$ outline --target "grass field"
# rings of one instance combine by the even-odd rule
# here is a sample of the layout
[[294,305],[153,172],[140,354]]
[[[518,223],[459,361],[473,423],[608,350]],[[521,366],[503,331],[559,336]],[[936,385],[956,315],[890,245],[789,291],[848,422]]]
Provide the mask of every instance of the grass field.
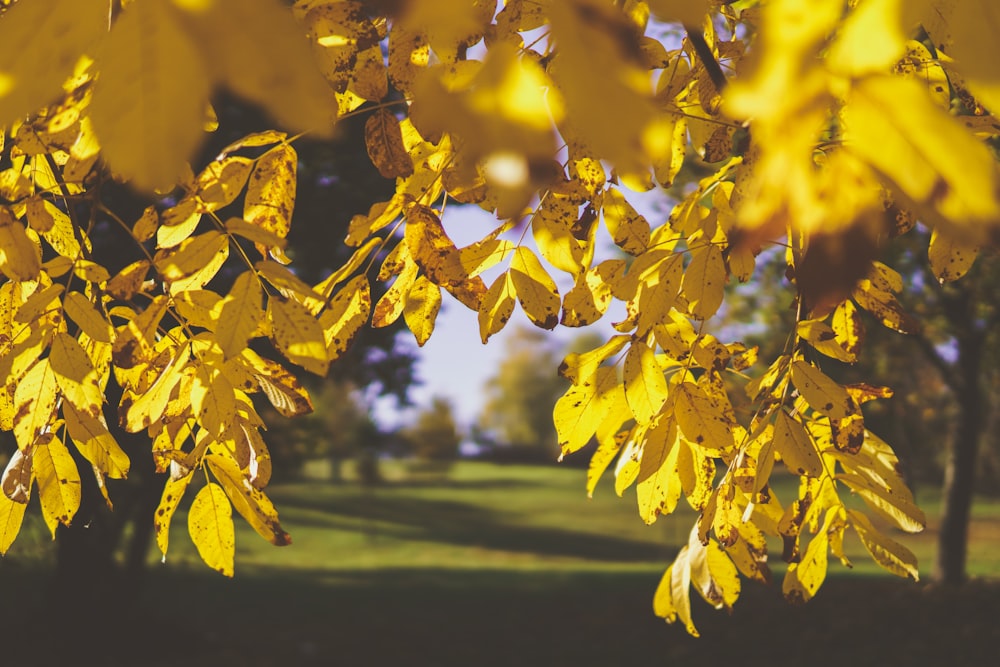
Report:
[[[137,662],[135,654],[116,653],[121,664],[164,665],[662,665],[714,665],[730,660],[749,665],[994,665],[1000,631],[1000,502],[977,503],[969,567],[979,579],[958,591],[945,591],[879,574],[856,541],[847,544],[857,566],[851,571],[834,562],[818,599],[799,609],[782,602],[779,587],[744,583],[744,594],[731,618],[695,599],[692,606],[703,637],[697,641],[652,616],[650,603],[657,581],[689,530],[694,515],[688,511],[646,527],[637,517],[632,499],[618,499],[606,485],[590,501],[584,496],[582,470],[460,463],[446,480],[408,481],[390,466],[387,484],[372,488],[316,481],[272,486],[272,496],[295,543],[281,550],[270,546],[238,522],[236,577],[229,581],[202,567],[185,533],[186,519],[179,511],[166,564],[151,554],[152,572],[139,620],[143,637],[157,645]],[[8,600],[30,598],[30,582],[41,574],[17,555],[17,545],[0,569],[0,589]],[[932,527],[923,535],[898,537],[920,556],[924,574],[931,564],[937,503],[931,496],[920,498]],[[42,538],[28,534],[24,552],[42,549]],[[114,664],[113,649],[102,663]],[[2,618],[9,624],[10,603]]]

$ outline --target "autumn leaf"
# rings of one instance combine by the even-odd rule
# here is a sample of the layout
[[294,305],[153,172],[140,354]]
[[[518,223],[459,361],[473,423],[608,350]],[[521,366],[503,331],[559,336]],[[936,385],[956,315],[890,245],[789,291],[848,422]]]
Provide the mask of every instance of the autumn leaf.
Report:
[[188,523],[189,533],[200,556],[207,565],[227,577],[232,577],[234,572],[235,536],[230,501],[222,487],[213,482],[209,482],[197,493],[192,502],[188,514]]
[[234,282],[227,297],[221,302],[215,334],[223,353],[226,358],[235,356],[246,347],[264,313],[261,302],[263,292],[256,276],[250,271],[240,274]]
[[43,517],[54,539],[57,524],[69,525],[80,506],[81,498],[81,482],[77,467],[65,445],[56,437],[51,434],[44,434],[36,443],[32,459],[32,470],[38,485]]
[[526,248],[520,247],[515,250],[510,269],[510,279],[516,291],[518,300],[528,317],[538,326],[545,329],[552,329],[557,325],[560,306],[559,291],[553,280],[545,270],[534,253]]
[[268,301],[267,315],[272,325],[272,339],[279,350],[292,362],[317,375],[325,375],[329,363],[323,330],[319,322],[301,305],[297,301],[271,297]]
[[379,109],[368,118],[365,125],[365,136],[368,153],[379,172],[384,178],[409,177],[413,172],[413,165],[404,145],[398,119],[388,109]]

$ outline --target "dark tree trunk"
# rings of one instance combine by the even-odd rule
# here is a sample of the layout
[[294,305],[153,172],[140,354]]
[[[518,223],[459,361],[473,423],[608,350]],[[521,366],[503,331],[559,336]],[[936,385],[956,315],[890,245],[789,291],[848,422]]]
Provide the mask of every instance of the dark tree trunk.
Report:
[[965,582],[968,532],[974,486],[975,464],[979,441],[982,435],[982,412],[979,406],[981,399],[967,397],[960,412],[961,422],[956,430],[956,437],[950,449],[945,469],[942,515],[938,544],[932,577],[936,582],[948,585],[956,585]]
[[982,356],[985,339],[984,333],[977,329],[971,298],[964,291],[951,305],[950,317],[957,330],[956,340],[958,355],[950,384],[959,408],[959,422],[956,427],[946,463],[943,491],[942,519],[932,577],[934,581],[947,585],[958,585],[966,580],[967,543],[974,487],[976,458],[986,422],[986,404],[982,376]]

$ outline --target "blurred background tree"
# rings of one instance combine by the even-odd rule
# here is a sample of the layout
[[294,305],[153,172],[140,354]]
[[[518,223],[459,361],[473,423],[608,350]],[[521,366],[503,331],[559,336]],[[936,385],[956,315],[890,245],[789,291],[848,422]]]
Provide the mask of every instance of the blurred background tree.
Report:
[[[514,462],[555,462],[560,453],[552,416],[554,405],[570,385],[556,370],[566,353],[584,351],[599,345],[604,341],[597,333],[589,332],[579,334],[567,345],[537,329],[518,327],[505,336],[503,354],[494,375],[484,385],[484,407],[474,427],[477,443],[485,447],[487,456],[496,460]],[[587,464],[585,455],[569,458],[569,463]]]
[[402,434],[414,457],[421,461],[454,461],[458,456],[461,437],[455,421],[452,404],[445,398],[437,396],[432,399],[430,406],[418,413],[413,424],[403,430]]

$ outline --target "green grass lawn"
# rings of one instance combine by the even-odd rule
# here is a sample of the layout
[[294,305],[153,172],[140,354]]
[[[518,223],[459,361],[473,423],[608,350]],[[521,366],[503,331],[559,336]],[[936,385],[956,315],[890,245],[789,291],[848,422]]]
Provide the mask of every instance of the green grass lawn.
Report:
[[[881,575],[856,541],[848,544],[856,567],[851,571],[832,561],[829,578],[815,601],[799,609],[782,601],[779,587],[744,582],[744,595],[731,618],[694,599],[694,615],[703,637],[696,641],[651,615],[651,597],[661,574],[685,539],[695,515],[688,510],[646,527],[638,518],[632,495],[620,500],[607,483],[588,501],[583,490],[584,472],[576,469],[460,463],[444,481],[408,481],[390,465],[386,484],[371,488],[314,481],[272,486],[272,496],[294,544],[285,548],[271,547],[238,519],[236,577],[228,581],[201,565],[186,533],[186,517],[179,510],[165,564],[151,553],[151,576],[139,618],[156,650],[120,658],[121,664],[190,665],[646,665],[714,665],[729,660],[751,665],[991,665],[1000,633],[1000,502],[980,502],[976,507],[970,565],[979,580],[958,591],[945,591]],[[0,590],[15,601],[40,574],[24,565],[17,544],[0,571]],[[896,536],[918,554],[925,574],[932,559],[937,504],[932,496],[921,498],[932,527],[921,536]],[[28,534],[26,552],[43,548],[41,538]],[[1,617],[10,628],[11,603]],[[779,497],[787,498],[792,489],[778,487]]]

